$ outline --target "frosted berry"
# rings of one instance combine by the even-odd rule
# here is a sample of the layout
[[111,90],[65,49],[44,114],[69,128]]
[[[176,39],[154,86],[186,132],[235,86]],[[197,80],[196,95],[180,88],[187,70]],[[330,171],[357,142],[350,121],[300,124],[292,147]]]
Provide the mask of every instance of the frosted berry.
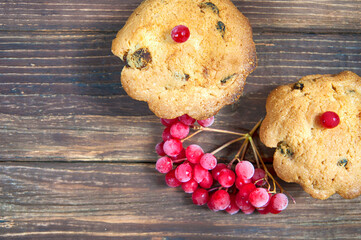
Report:
[[251,208],[246,210],[242,210],[243,213],[247,215],[252,214],[255,210],[255,208],[253,207]]
[[241,196],[241,194],[239,194],[239,191],[236,196],[235,201],[236,205],[243,211],[252,209],[254,208],[247,199]]
[[236,166],[235,171],[237,176],[244,179],[251,179],[253,177],[254,173],[254,167],[252,163],[248,161],[240,161]]
[[163,149],[164,151],[168,156],[175,157],[179,154],[180,154],[183,148],[182,143],[182,142],[176,139],[170,139],[164,142]]
[[202,182],[208,175],[208,170],[204,169],[200,164],[196,164],[193,169],[193,179],[198,183]]
[[188,193],[192,193],[197,189],[198,185],[198,184],[195,180],[191,179],[187,182],[182,183],[182,188],[184,191],[184,192]]
[[176,177],[178,181],[183,182],[181,183],[187,182],[192,179],[192,174],[193,170],[191,165],[187,162],[185,162],[181,164],[175,169],[175,177]]
[[199,185],[203,188],[207,189],[211,187],[213,184],[213,178],[210,172],[208,170],[205,178],[204,178],[202,182],[199,183]]
[[235,173],[231,170],[227,168],[221,170],[218,177],[218,181],[223,187],[228,188],[232,186],[234,184],[235,180]]
[[183,159],[184,161],[186,157],[185,154],[185,149],[183,148],[179,154],[173,157],[174,156],[170,157],[173,161],[174,161]]
[[182,183],[178,181],[175,176],[175,169],[172,170],[165,175],[165,181],[168,186],[173,188],[176,187],[180,186],[181,184]]
[[227,164],[226,166],[224,163],[221,163],[217,164],[215,168],[212,171],[212,175],[214,179],[214,180],[218,181],[218,177],[220,173],[221,170],[225,168],[227,168]]
[[179,121],[186,125],[192,125],[196,120],[186,114],[184,115],[183,115],[179,117],[178,116]]
[[232,215],[233,215],[239,212],[240,208],[237,205],[235,201],[236,197],[234,194],[230,194],[230,201],[231,199],[229,206],[224,210],[227,212]]
[[171,36],[174,41],[178,43],[182,43],[187,41],[190,36],[190,32],[188,28],[189,27],[187,27],[183,25],[178,25],[173,28],[171,32]]
[[225,210],[230,204],[231,200],[228,192],[224,190],[217,190],[211,197],[210,201],[212,202],[215,210]]
[[215,168],[217,164],[217,160],[215,156],[213,154],[209,153],[206,153],[201,157],[200,162],[201,166],[206,169],[209,170],[211,170]]
[[186,157],[188,161],[194,164],[200,163],[199,162],[201,157],[203,156],[204,152],[202,148],[198,145],[194,144],[190,145],[186,148]]
[[159,158],[156,163],[156,170],[160,172],[161,173],[167,173],[172,170],[173,166],[172,160],[168,157],[164,156],[164,157]]
[[162,135],[163,142],[164,141],[166,141],[172,138],[171,134],[170,133],[170,127],[168,127],[164,129]]
[[167,119],[161,118],[160,120],[163,125],[167,127],[169,127],[175,123],[178,122],[178,118],[172,119]]
[[251,192],[256,189],[256,186],[252,183],[249,183],[242,185],[240,188],[238,193],[240,196],[241,197],[248,199]]
[[237,189],[240,189],[242,185],[253,182],[250,180],[252,179],[245,179],[238,177],[237,177],[235,181],[235,185]]
[[210,201],[212,196],[215,194],[211,194],[209,197],[209,199],[207,203],[208,208],[213,211],[216,212],[220,210],[216,209],[213,201]]
[[203,127],[210,127],[214,122],[214,116],[213,116],[209,118],[204,120],[197,120],[198,124]]
[[203,205],[207,203],[209,199],[209,196],[208,191],[202,188],[198,188],[193,192],[192,196],[192,200],[195,205],[199,205],[199,206]]
[[282,193],[278,193],[274,195],[273,195],[271,199],[270,205],[271,209],[273,209],[277,211],[282,211],[287,208],[288,204],[288,199],[286,195]]
[[180,122],[176,122],[178,123],[173,124],[170,129],[170,133],[172,137],[178,139],[182,139],[186,137],[189,133],[189,126],[184,124]]
[[333,128],[339,125],[340,121],[340,119],[337,113],[331,111],[327,111],[322,114],[320,119],[322,126],[324,126],[326,128]]
[[253,206],[257,208],[264,207],[268,202],[270,198],[267,189],[263,188],[257,188],[249,194],[249,201]]
[[267,183],[266,182],[265,180],[266,174],[264,170],[260,168],[256,168],[254,171],[254,174],[252,178],[251,179],[254,184],[255,182],[255,185],[260,186],[262,186]]
[[166,155],[163,149],[164,141],[163,141],[159,143],[158,143],[155,148],[156,151],[159,156],[164,156]]

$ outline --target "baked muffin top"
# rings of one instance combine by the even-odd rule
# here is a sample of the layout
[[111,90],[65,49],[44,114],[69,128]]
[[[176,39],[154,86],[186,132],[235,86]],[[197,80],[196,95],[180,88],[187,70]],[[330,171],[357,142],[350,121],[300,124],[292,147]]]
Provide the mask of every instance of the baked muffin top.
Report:
[[[334,75],[314,75],[303,77],[295,84],[281,86],[272,91],[267,99],[266,108],[267,114],[260,128],[260,139],[266,146],[276,148],[274,155],[274,169],[279,177],[288,182],[298,182],[313,198],[325,199],[338,192],[343,198],[353,198],[361,194],[361,78],[354,73],[347,71]],[[326,112],[335,112],[339,117],[339,124],[332,128],[326,128],[321,122],[321,116]]]
[[[225,105],[233,103],[240,97],[248,74],[253,71],[256,66],[256,54],[251,27],[246,17],[228,0],[214,0],[210,1],[194,0],[145,0],[132,14],[124,26],[118,33],[112,44],[112,52],[123,60],[126,64],[121,73],[121,80],[123,88],[132,98],[147,102],[150,108],[159,118],[174,118],[186,114],[196,119],[204,119],[214,115]],[[175,42],[171,36],[172,29],[180,24],[186,26],[190,32],[190,37],[186,42],[180,43]]]

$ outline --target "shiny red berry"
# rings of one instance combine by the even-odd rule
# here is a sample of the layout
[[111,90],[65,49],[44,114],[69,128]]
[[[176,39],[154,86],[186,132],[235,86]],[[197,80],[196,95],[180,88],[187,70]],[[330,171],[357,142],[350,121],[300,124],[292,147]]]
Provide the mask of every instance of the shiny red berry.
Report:
[[188,28],[189,27],[187,27],[183,25],[178,25],[173,28],[171,32],[171,36],[174,41],[178,43],[182,43],[187,41],[190,36],[190,32]]
[[327,111],[322,114],[320,119],[321,121],[322,126],[324,126],[326,128],[333,128],[339,125],[340,121],[340,119],[337,113],[331,111]]

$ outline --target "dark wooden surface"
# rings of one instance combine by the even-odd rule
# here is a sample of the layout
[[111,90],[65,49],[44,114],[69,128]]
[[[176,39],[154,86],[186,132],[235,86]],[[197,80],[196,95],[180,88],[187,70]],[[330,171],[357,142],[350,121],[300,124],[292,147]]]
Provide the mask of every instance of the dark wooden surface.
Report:
[[[40,0],[22,1],[8,0],[0,2],[0,239],[224,239],[228,238],[243,239],[273,238],[278,239],[361,239],[361,197],[347,201],[336,195],[325,201],[311,199],[298,185],[281,183],[296,198],[297,204],[291,204],[285,212],[279,215],[239,214],[232,216],[222,213],[215,213],[191,203],[190,196],[177,189],[166,188],[162,175],[154,171],[155,154],[154,145],[161,140],[162,127],[158,120],[148,109],[146,104],[132,100],[123,91],[119,79],[123,64],[110,53],[111,41],[141,0],[84,0],[50,1]],[[250,129],[265,113],[264,105],[268,93],[278,85],[297,81],[302,75],[336,73],[348,69],[361,76],[361,0],[328,0],[296,1],[250,0],[233,2],[250,20],[253,27],[259,62],[258,68],[247,80],[244,95],[237,104],[225,108],[217,115],[215,127],[240,131]],[[226,137],[203,134],[194,139],[208,151],[226,141]],[[272,156],[272,149],[260,148],[266,158]],[[220,157],[227,160],[227,152],[221,152]]]

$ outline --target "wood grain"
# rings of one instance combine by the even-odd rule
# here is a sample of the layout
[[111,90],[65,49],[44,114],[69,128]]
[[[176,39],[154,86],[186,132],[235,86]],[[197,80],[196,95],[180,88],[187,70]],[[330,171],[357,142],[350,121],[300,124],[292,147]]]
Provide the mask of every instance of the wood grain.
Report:
[[[123,63],[109,52],[111,41],[141,0],[107,0],[103,1],[85,0],[28,0],[6,0],[0,2],[0,239],[198,239],[360,239],[361,198],[345,200],[336,195],[325,201],[312,199],[296,184],[280,183],[298,201],[280,215],[239,214],[231,216],[223,212],[212,213],[205,207],[197,207],[192,204],[189,194],[185,194],[180,188],[172,189],[165,186],[164,176],[154,171],[155,154],[153,146],[161,140],[162,127],[158,118],[151,113],[145,103],[133,100],[127,96],[119,81]],[[336,73],[347,69],[361,75],[361,0],[238,0],[233,2],[249,19],[253,27],[258,57],[258,69],[248,77],[244,95],[235,105],[225,107],[217,116],[214,127],[246,132],[265,114],[264,106],[268,93],[278,85],[294,82],[304,75]],[[209,151],[229,140],[230,136],[202,133],[193,140]],[[229,161],[239,145],[235,145],[217,155],[221,161]],[[272,156],[273,150],[265,148],[258,142],[262,154],[266,159]]]
[[[56,0],[50,1],[43,0],[31,1],[23,1],[9,0],[4,2],[0,3],[0,30],[43,31],[118,31],[133,11],[139,4],[142,0],[125,1],[127,0],[113,0],[101,1],[87,0],[73,1],[69,0],[65,1]],[[238,0],[233,2],[250,20],[254,29],[262,31],[312,32],[344,32],[361,33],[359,12],[361,11],[361,2],[357,0],[317,0],[307,1],[295,0],[291,1],[283,0]]]
[[278,215],[249,215],[239,214],[231,216],[223,212],[214,213],[204,207],[198,207],[192,204],[189,194],[184,194],[180,188],[172,189],[165,186],[163,175],[155,173],[154,164],[119,164],[39,163],[5,164],[0,164],[1,208],[0,238],[5,239],[44,239],[55,238],[100,239],[115,238],[148,239],[152,237],[175,239],[217,239],[221,238],[250,239],[260,238],[277,239],[291,239],[336,238],[349,239],[358,237],[360,233],[360,199],[344,200],[337,195],[326,201],[312,199],[297,186],[293,184],[283,184],[297,200],[297,204],[291,204],[286,211]]

